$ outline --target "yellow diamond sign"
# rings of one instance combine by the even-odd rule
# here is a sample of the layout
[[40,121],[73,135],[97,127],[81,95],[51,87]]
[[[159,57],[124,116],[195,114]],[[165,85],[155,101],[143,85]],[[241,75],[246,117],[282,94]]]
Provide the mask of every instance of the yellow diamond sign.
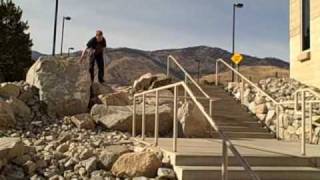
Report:
[[234,63],[238,65],[243,59],[243,56],[239,53],[235,53],[232,57],[231,59]]

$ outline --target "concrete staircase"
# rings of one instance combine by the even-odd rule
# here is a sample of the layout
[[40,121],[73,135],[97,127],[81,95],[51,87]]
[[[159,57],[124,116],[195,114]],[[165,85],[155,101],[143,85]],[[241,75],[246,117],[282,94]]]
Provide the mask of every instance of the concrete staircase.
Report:
[[[249,114],[244,107],[220,87],[210,86],[204,86],[203,89],[212,97],[218,99],[213,105],[213,119],[221,129],[232,141],[236,146],[242,156],[247,160],[254,171],[259,175],[262,180],[320,180],[320,146],[311,146],[312,152],[310,156],[300,156],[298,151],[294,151],[299,148],[299,143],[289,143],[276,140],[274,134],[270,133],[256,118]],[[216,133],[213,139],[199,140],[201,139],[185,140],[180,140],[181,151],[174,153],[167,151],[179,179],[188,180],[207,180],[220,179],[221,175],[222,149],[220,140],[216,140],[220,137]],[[246,180],[250,178],[246,172],[239,164],[237,160],[229,152],[229,180]],[[196,95],[200,95],[196,89],[193,90]],[[208,106],[204,101],[203,105],[207,108]]]

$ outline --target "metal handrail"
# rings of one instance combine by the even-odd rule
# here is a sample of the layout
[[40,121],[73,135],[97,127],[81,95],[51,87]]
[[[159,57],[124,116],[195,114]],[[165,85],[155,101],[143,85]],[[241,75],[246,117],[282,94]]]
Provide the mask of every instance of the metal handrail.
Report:
[[223,63],[226,67],[227,67],[237,75],[243,80],[247,82],[249,84],[255,88],[262,94],[272,101],[273,103],[278,104],[278,102],[273,98],[265,92],[259,87],[254,83],[252,82],[239,72],[232,67],[222,59],[218,59],[216,62],[216,80],[215,82],[217,86],[219,82],[218,74],[219,72],[219,62]]
[[223,158],[221,175],[223,180],[228,180],[228,148],[240,162],[240,163],[248,173],[253,180],[260,180],[259,176],[252,170],[249,164],[241,155],[229,139],[225,135],[220,129],[209,114],[205,111],[203,106],[196,98],[192,91],[185,82],[181,81],[181,82],[176,83],[154,89],[142,92],[134,95],[133,100],[133,109],[132,136],[135,137],[136,135],[136,98],[140,96],[144,97],[143,98],[142,107],[142,138],[144,141],[145,135],[145,99],[146,95],[152,93],[156,93],[155,116],[155,136],[154,134],[155,141],[155,145],[158,145],[159,117],[158,111],[159,99],[159,91],[167,89],[171,89],[174,88],[174,110],[173,115],[174,113],[173,120],[173,151],[176,152],[177,150],[177,136],[178,132],[177,119],[177,97],[178,87],[183,87],[185,91],[191,98],[200,111],[204,116],[213,129],[217,132],[222,140]]
[[[302,103],[301,101],[302,107],[302,127],[303,133],[302,131],[301,146],[301,154],[304,155],[306,154],[305,127],[305,114],[306,104],[310,104],[309,116],[311,120],[312,118],[312,104],[315,103],[320,103],[319,101],[313,100],[306,100],[305,97],[305,93],[308,92],[312,94],[316,97],[320,99],[320,93],[317,92],[312,89],[308,88],[301,89],[297,90],[294,94],[294,101],[284,101],[278,102],[259,87],[254,83],[252,82],[239,72],[232,67],[222,59],[218,59],[216,62],[216,79],[215,84],[218,85],[219,83],[219,79],[218,75],[219,71],[219,63],[222,63],[242,79],[242,81],[246,81],[247,83],[255,88],[262,94],[268,98],[275,104],[276,108],[276,113],[277,117],[276,122],[277,120],[276,134],[277,138],[279,138],[280,130],[280,120],[279,116],[280,106],[282,106],[290,104],[294,104],[295,112],[296,114],[297,112],[298,98],[299,93],[302,93]],[[242,87],[240,89],[241,99],[241,103],[243,100],[243,83],[241,83]],[[309,127],[310,131],[309,135],[311,140],[312,134],[311,127]],[[312,126],[312,123],[310,123],[310,126]]]
[[[188,79],[189,79],[196,88],[207,98],[208,98],[209,102],[209,112],[210,116],[212,116],[212,112],[213,100],[201,87],[193,78],[185,69],[177,60],[174,56],[170,55],[167,58],[167,75],[169,78],[170,72],[170,61],[173,61],[178,68],[184,73],[184,81],[187,85]],[[186,92],[184,93],[185,99],[187,99],[187,94]]]
[[176,58],[171,55],[169,55],[167,59],[167,76],[171,75],[170,74],[170,61],[173,61],[179,68],[184,74],[185,76],[185,83],[187,83],[186,80],[187,77],[197,88],[205,97],[210,98],[210,97],[201,87],[192,77],[183,67],[177,60]]
[[309,116],[310,120],[309,127],[310,131],[309,132],[309,140],[311,143],[312,135],[312,118],[313,114],[312,110],[313,104],[318,103],[320,102],[316,100],[306,100],[306,92],[310,93],[311,94],[318,99],[320,99],[320,94],[312,89],[308,88],[298,89],[294,94],[294,112],[297,113],[298,113],[299,95],[300,92],[301,94],[301,126],[302,130],[301,143],[301,154],[304,155],[306,154],[306,104],[309,104]]

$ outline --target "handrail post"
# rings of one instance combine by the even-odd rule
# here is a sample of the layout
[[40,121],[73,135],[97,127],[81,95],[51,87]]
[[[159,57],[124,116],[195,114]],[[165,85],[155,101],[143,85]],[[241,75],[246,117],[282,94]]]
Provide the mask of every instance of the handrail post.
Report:
[[[240,83],[240,100],[241,104],[244,104],[244,83],[243,79]],[[237,76],[238,78],[237,82],[239,82],[239,78],[241,77]]]
[[158,146],[158,139],[159,123],[159,116],[158,112],[159,100],[159,91],[156,91],[156,96],[155,111],[155,127],[154,131],[155,129],[154,134],[155,132],[154,136],[155,140],[155,145]]
[[[184,101],[186,104],[187,100],[187,92],[184,88]],[[188,80],[186,74],[185,76],[185,80],[184,81],[186,85]]]
[[221,173],[222,178],[220,179],[224,180],[228,180],[228,150],[227,145],[225,140],[222,140],[222,159],[223,157],[222,164],[222,170],[221,168],[222,172],[221,170],[222,175]]
[[279,141],[280,139],[280,119],[279,114],[280,116],[280,111],[279,104],[277,104],[276,107],[276,120],[277,124],[276,129],[276,136]]
[[177,130],[178,132],[177,123],[177,86],[175,86],[174,89],[174,106],[173,111],[174,109],[173,115],[174,113],[173,118],[173,152],[177,152],[177,138],[178,134]]
[[313,112],[312,111],[313,107],[313,103],[311,102],[310,101],[309,118],[310,121],[309,126],[309,141],[310,145],[312,141],[312,120]]
[[141,131],[142,135],[142,140],[145,140],[145,94],[143,94],[142,99],[142,133]]
[[215,79],[216,77],[215,85],[218,86],[219,82],[218,74],[219,72],[219,67],[218,66],[219,60],[216,60],[216,66]]
[[294,107],[294,112],[297,113],[298,109],[298,96],[299,98],[298,93],[297,91],[294,96],[294,104],[295,102]]
[[167,61],[167,77],[169,77],[170,73],[170,56],[168,56]]
[[136,128],[135,130],[136,126],[136,98],[134,95],[133,100],[133,111],[132,126],[132,136],[135,137],[136,135]]
[[209,114],[211,118],[213,114],[213,112],[211,111],[213,111],[212,107],[213,103],[213,101],[211,98],[209,101]]
[[301,154],[304,155],[305,155],[305,150],[306,146],[305,141],[305,91],[302,91],[301,98],[302,98],[301,101],[302,106],[301,108],[302,114],[301,118],[302,122],[301,121],[302,125],[302,130],[301,134],[302,132],[301,139]]

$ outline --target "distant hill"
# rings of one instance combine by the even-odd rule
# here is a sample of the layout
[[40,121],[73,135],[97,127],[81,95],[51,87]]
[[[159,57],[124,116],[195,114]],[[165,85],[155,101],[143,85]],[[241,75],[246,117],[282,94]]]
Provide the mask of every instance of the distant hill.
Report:
[[[198,62],[200,59],[201,73],[203,75],[213,74],[215,70],[215,63],[217,59],[221,58],[227,61],[231,58],[231,53],[223,49],[204,46],[193,47],[178,49],[171,49],[151,51],[145,51],[136,49],[124,48],[107,49],[105,54],[106,58],[106,72],[105,78],[107,82],[124,85],[128,84],[141,75],[148,72],[159,73],[165,73],[166,71],[167,55],[173,55],[182,64],[190,74],[196,76],[198,73]],[[243,55],[245,59],[242,65],[247,66],[267,66],[276,67],[282,69],[288,69],[290,64],[278,58],[260,58],[247,55]],[[181,78],[182,72],[172,69],[172,74]],[[81,52],[76,52],[71,55],[74,56],[80,56]]]
[[43,54],[37,51],[32,51],[32,58],[33,60],[37,60],[40,56],[45,56],[45,54]]

